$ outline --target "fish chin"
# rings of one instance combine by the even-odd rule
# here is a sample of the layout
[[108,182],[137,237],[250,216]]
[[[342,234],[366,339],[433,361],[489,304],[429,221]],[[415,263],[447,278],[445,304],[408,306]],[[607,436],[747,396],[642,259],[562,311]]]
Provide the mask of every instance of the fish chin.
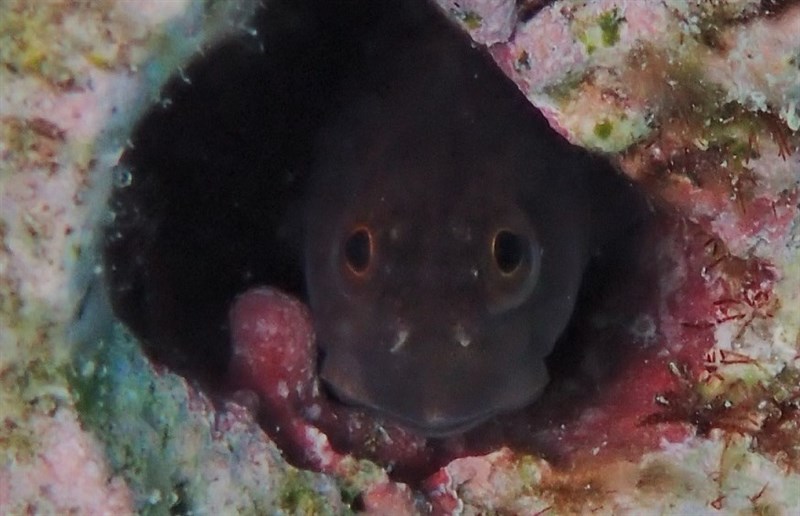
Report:
[[363,399],[359,399],[327,380],[323,378],[323,382],[329,392],[340,402],[346,405],[362,408],[380,418],[384,418],[417,434],[430,438],[441,438],[464,433],[478,426],[495,415],[497,411],[485,411],[465,416],[455,416],[443,415],[434,411],[421,412],[418,417],[401,414],[388,408],[369,403],[365,403]]

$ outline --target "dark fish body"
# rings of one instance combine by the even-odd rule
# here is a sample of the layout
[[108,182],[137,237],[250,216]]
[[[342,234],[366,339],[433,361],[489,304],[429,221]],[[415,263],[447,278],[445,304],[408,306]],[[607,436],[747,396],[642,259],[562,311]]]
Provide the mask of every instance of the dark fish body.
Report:
[[379,2],[371,0],[275,0],[264,3],[253,22],[257,36],[243,35],[221,43],[185,70],[191,84],[176,76],[161,94],[171,103],[154,107],[138,125],[121,163],[133,174],[133,183],[115,191],[111,204],[116,216],[107,233],[104,256],[113,308],[158,361],[211,387],[225,385],[230,353],[228,310],[236,295],[255,285],[270,285],[306,299],[312,310],[321,351],[320,375],[341,399],[377,410],[430,435],[457,431],[537,398],[549,379],[543,363],[570,318],[584,268],[592,250],[615,230],[625,188],[606,164],[562,140],[482,51],[478,50],[427,1]]
[[323,136],[305,209],[305,248],[306,287],[322,355],[320,375],[333,392],[345,401],[372,408],[429,435],[440,435],[466,429],[496,414],[523,406],[538,398],[549,381],[545,361],[571,318],[583,273],[593,250],[616,230],[619,199],[628,188],[604,162],[565,141],[483,53],[425,2],[418,2],[395,24],[405,31],[390,44],[364,42],[375,55],[372,67],[359,75],[340,102],[343,108]]

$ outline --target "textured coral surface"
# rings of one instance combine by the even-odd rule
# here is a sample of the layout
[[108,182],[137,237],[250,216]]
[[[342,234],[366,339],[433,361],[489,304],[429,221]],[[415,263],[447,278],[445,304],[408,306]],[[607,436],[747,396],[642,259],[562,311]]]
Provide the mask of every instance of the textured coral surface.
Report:
[[[744,511],[788,514],[800,504],[800,135],[800,4],[788,1],[638,1],[554,2],[521,16],[510,1],[438,2],[482,44],[488,44],[499,65],[569,140],[614,154],[621,168],[647,191],[662,213],[647,234],[634,279],[607,298],[599,315],[634,314],[622,325],[599,316],[587,330],[593,339],[622,347],[627,357],[597,395],[563,417],[545,421],[529,410],[502,418],[474,434],[435,444],[354,410],[333,406],[317,391],[309,316],[301,303],[274,290],[257,288],[239,299],[232,313],[236,353],[232,368],[244,389],[216,405],[182,378],[147,360],[134,340],[108,315],[94,244],[110,185],[132,181],[126,172],[114,168],[134,122],[155,99],[165,78],[222,34],[248,30],[249,2],[134,1],[33,3],[11,0],[0,3],[0,474],[0,513],[265,512],[337,513],[350,507],[373,512],[549,513],[646,511],[691,514]],[[404,467],[427,471],[413,488],[389,477]],[[263,426],[281,447],[321,474],[289,466]],[[520,431],[537,437],[533,450],[520,445]],[[270,418],[257,421],[252,414],[259,410]]]

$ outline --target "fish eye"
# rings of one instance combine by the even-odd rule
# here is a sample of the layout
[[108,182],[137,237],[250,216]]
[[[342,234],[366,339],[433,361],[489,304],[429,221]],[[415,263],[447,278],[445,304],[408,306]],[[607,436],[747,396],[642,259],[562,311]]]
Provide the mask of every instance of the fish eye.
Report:
[[511,275],[518,270],[525,260],[525,255],[529,249],[529,245],[526,238],[505,228],[497,232],[492,240],[491,250],[494,263],[502,274],[507,275]]
[[491,313],[500,313],[516,307],[525,302],[536,288],[542,263],[542,249],[533,228],[527,224],[514,224],[514,230],[507,226],[498,228],[492,233],[489,241],[488,272],[486,282],[488,307]]
[[360,276],[364,274],[369,267],[372,258],[373,250],[373,239],[372,234],[368,228],[363,226],[359,226],[351,232],[344,244],[344,255],[347,266],[350,271],[356,275]]

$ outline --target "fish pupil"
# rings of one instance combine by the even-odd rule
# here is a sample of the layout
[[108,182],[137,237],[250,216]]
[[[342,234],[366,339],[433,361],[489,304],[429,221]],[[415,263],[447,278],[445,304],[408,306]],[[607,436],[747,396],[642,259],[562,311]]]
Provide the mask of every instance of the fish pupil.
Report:
[[362,274],[368,269],[372,255],[372,237],[370,232],[367,228],[359,227],[350,234],[345,243],[344,248],[344,254],[347,264],[351,271],[357,274]]
[[499,269],[504,274],[511,274],[519,268],[525,257],[526,245],[525,238],[517,234],[507,230],[499,230],[494,238],[492,245],[492,252],[495,263]]

